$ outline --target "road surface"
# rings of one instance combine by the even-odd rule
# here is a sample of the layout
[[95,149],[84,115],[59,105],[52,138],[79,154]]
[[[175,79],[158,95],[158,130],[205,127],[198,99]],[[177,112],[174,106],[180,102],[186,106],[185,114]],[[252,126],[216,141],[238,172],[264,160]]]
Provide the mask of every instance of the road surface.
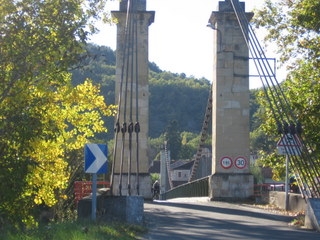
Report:
[[300,239],[307,240],[320,239],[320,233],[310,230],[293,227],[288,225],[292,221],[294,217],[286,216],[273,213],[269,211],[242,204],[211,201],[203,199],[181,199],[166,201],[145,202],[144,207],[144,216],[149,232],[139,239],[144,240],[194,240],[211,239],[215,240],[246,239],[261,239],[270,240],[291,239],[289,240]]

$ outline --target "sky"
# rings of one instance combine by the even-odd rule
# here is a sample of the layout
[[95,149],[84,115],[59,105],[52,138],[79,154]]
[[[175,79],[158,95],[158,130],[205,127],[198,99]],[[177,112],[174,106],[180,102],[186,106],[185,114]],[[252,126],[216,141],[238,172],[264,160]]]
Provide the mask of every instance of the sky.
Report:
[[[184,73],[188,76],[193,76],[197,78],[205,78],[212,82],[213,74],[213,30],[206,26],[211,15],[211,11],[218,11],[218,0],[147,0],[147,11],[155,11],[155,17],[154,21],[149,27],[149,61],[154,63],[162,70],[169,71],[175,73]],[[111,26],[107,24],[99,25],[100,33],[91,37],[91,42],[100,45],[104,45],[116,50],[116,25]],[[254,8],[258,8],[263,4],[264,0],[243,0],[246,6],[246,12],[250,12]],[[250,78],[250,88],[254,88],[261,87],[260,79],[256,78]],[[109,1],[108,10],[119,10],[119,3],[117,0]],[[274,58],[276,55],[266,53],[266,57]]]

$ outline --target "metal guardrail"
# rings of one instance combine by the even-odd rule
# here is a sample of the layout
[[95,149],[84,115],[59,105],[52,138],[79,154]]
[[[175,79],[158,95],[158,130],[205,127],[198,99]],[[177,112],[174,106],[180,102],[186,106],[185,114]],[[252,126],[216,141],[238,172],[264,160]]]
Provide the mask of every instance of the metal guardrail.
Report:
[[171,198],[188,197],[198,197],[209,196],[209,176],[207,176],[207,177],[199,179],[196,180],[185,184],[180,185],[164,193],[160,196],[162,200],[173,199]]
[[[79,201],[80,200],[84,197],[90,195],[92,192],[92,182],[90,181],[75,181],[74,184],[74,190],[75,204],[77,205]],[[106,188],[110,188],[110,182],[104,181],[97,181],[97,187],[99,188],[101,187]]]
[[[202,178],[191,182],[180,185],[162,194],[161,194],[160,198],[163,200],[174,199],[172,198],[193,197],[202,197],[209,196],[209,176]],[[255,184],[254,187],[254,196],[252,196],[256,198],[259,197],[264,197],[268,195],[270,191],[284,191],[284,185],[282,184]]]

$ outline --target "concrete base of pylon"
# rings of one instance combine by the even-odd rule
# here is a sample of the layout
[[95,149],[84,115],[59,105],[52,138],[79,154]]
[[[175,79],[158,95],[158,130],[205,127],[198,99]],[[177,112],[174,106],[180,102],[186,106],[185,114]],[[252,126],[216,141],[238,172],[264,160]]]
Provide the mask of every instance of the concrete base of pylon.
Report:
[[209,181],[209,196],[211,200],[221,200],[232,201],[248,199],[254,197],[254,179],[252,174],[246,173],[217,173],[210,176]]
[[[128,180],[128,175],[124,173],[121,178],[119,174],[115,174],[113,177],[113,181],[112,194],[115,196],[129,196],[127,195],[134,196],[141,196],[145,199],[151,199],[152,197],[152,183],[150,174],[139,174],[139,181],[137,180],[137,176],[134,174],[131,175],[130,180],[130,193],[129,195]],[[121,186],[121,195],[120,192],[120,177],[121,179],[122,177]],[[139,193],[137,187],[137,186],[139,182]]]
[[316,198],[317,199],[307,199],[307,207],[305,217],[305,227],[311,229],[313,229],[317,231],[320,231],[320,199]]
[[[100,221],[110,222],[114,221],[125,222],[130,224],[134,224],[141,225],[143,222],[144,204],[144,200],[142,196],[109,196],[101,195],[97,196],[97,200],[96,219]],[[92,201],[91,196],[79,200],[78,205],[78,219],[90,219],[91,215],[92,207]]]

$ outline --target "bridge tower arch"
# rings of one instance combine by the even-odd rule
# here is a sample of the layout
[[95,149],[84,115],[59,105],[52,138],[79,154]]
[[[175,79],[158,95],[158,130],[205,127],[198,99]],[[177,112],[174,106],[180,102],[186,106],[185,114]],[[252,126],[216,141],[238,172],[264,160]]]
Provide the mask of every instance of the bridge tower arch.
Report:
[[[232,6],[233,2],[240,5],[244,10],[246,4],[237,0],[219,1],[218,11],[213,11],[209,20],[209,25],[213,30],[214,52],[212,94],[212,174],[209,181],[209,197],[212,199],[244,199],[253,196],[253,177],[249,171],[250,156],[249,143],[249,50],[244,38],[244,34],[241,29],[237,18]],[[252,19],[253,13],[246,13],[248,19]]]

